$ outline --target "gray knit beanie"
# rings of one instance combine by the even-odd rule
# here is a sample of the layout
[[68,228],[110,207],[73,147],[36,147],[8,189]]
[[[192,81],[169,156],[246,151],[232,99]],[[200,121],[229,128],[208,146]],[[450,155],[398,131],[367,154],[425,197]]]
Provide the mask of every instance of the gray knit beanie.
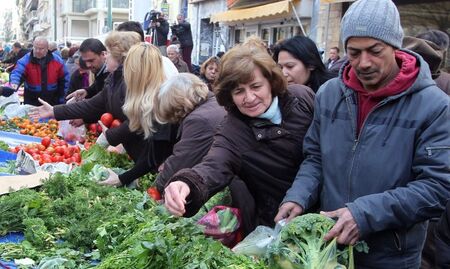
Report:
[[359,0],[352,4],[343,17],[341,23],[341,33],[344,46],[346,49],[348,39],[352,37],[371,37],[382,41],[396,48],[401,48],[403,37],[404,36],[402,27],[400,23],[400,17],[397,9],[394,3],[390,0]]

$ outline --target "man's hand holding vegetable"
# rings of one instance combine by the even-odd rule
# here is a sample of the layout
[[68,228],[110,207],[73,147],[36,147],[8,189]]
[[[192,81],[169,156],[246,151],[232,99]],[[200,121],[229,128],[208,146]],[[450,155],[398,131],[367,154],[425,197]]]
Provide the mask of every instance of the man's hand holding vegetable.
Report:
[[[324,238],[327,241],[337,238],[338,244],[353,245],[359,240],[359,230],[357,225],[350,211],[346,208],[341,208],[334,211],[330,211],[326,212],[322,211],[321,214],[331,218],[336,219],[337,217],[337,222]],[[286,202],[281,205],[277,214],[274,220],[276,223],[282,219],[286,219],[287,223],[288,222],[297,216],[303,214],[303,207],[293,202]]]
[[324,238],[327,241],[337,237],[337,241],[339,244],[350,245],[354,245],[359,239],[359,230],[357,224],[354,219],[353,216],[348,208],[344,207],[336,210],[335,211],[321,212],[321,214],[334,219],[337,218],[337,222]]

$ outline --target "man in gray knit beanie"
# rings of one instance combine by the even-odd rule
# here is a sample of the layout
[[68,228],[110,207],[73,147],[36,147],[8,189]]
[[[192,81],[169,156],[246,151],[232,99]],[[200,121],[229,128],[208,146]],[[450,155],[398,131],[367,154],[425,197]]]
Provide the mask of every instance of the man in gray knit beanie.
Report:
[[443,211],[445,202],[450,196],[449,169],[450,165],[450,98],[436,87],[427,64],[418,54],[401,49],[403,33],[397,8],[391,0],[359,0],[352,4],[342,19],[341,35],[349,60],[341,68],[339,77],[329,80],[318,90],[315,99],[314,119],[303,142],[305,159],[281,205],[275,221],[285,218],[289,220],[320,203],[321,213],[338,221],[323,239],[328,240],[336,237],[338,244],[354,244],[359,240],[364,240],[369,246],[369,253],[355,253],[356,269],[419,269],[421,260],[421,252],[426,234],[427,220],[439,216]]
[[382,41],[396,48],[401,48],[404,33],[400,21],[400,17],[397,8],[391,0],[359,0],[352,5],[345,14],[341,22],[341,34],[344,45],[345,48],[350,37],[371,37]]

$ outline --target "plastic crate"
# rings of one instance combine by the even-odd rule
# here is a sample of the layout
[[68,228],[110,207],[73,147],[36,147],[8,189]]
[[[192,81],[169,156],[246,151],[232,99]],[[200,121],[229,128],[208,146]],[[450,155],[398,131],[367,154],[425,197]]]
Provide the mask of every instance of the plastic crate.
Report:
[[32,136],[19,134],[10,132],[0,131],[0,139],[6,143],[11,147],[14,147],[21,144],[37,143],[41,142],[42,138]]
[[3,163],[9,160],[16,160],[17,154],[11,153],[6,151],[0,150],[0,163]]

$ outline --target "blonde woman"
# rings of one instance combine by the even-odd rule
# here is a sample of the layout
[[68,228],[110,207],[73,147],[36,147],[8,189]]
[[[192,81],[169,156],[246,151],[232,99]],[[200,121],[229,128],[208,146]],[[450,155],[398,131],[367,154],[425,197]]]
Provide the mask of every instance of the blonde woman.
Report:
[[121,109],[125,101],[126,87],[123,77],[123,63],[130,47],[140,42],[140,37],[137,33],[131,32],[112,32],[105,38],[105,43],[108,53],[106,61],[107,68],[110,74],[106,80],[103,90],[91,98],[79,102],[63,105],[52,106],[41,100],[42,106],[32,109],[29,115],[33,118],[40,118],[53,117],[59,120],[76,119],[81,118],[86,123],[96,123],[100,118],[103,113],[108,112],[112,114],[114,118],[118,119],[123,123],[119,126],[105,131],[103,135],[104,139],[101,136],[98,141],[100,144],[102,139],[114,146],[122,144],[132,159],[136,161],[139,157],[143,149],[143,137],[136,133],[130,132],[127,125],[127,118]]
[[143,150],[143,154],[139,160],[132,169],[120,175],[118,175],[110,171],[110,177],[102,183],[115,186],[128,185],[141,176],[149,172],[156,172],[158,168],[172,152],[176,137],[176,126],[167,124],[161,126],[155,122],[154,111],[154,102],[156,94],[166,78],[162,56],[158,48],[148,43],[139,43],[131,48],[124,62],[124,79],[127,88],[123,110],[128,119],[128,127],[132,132],[141,134],[146,139],[145,143],[140,145]]
[[127,86],[127,91],[124,104],[123,109],[129,120],[129,127],[131,131],[142,132],[147,139],[155,129],[153,125],[154,116],[153,115],[154,98],[156,93],[166,78],[162,66],[162,56],[158,48],[148,43],[142,43],[131,48],[128,56],[125,61],[126,68],[124,75],[125,82]]

